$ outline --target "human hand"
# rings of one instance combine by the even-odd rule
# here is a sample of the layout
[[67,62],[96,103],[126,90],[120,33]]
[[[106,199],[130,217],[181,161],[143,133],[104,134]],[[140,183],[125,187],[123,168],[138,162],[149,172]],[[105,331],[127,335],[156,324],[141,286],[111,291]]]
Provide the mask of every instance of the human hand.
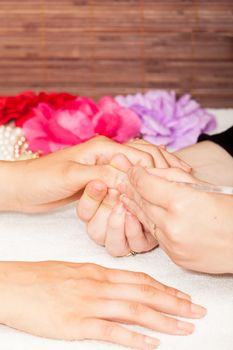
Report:
[[100,168],[92,166],[105,163],[106,165],[115,154],[118,153],[126,154],[133,164],[140,164],[144,166],[154,166],[154,161],[153,157],[150,153],[126,145],[122,145],[104,137],[97,137],[82,144],[62,150],[38,159],[15,162],[1,162],[0,173],[1,194],[0,203],[0,210],[8,210],[28,212],[43,212],[66,204],[79,198],[81,193],[87,182],[93,179],[104,179],[108,182],[114,180],[114,173],[116,176],[116,170],[114,171],[107,166]]
[[[87,232],[91,239],[100,245],[105,246],[107,252],[113,256],[126,256],[131,250],[135,252],[143,252],[151,250],[158,245],[157,240],[147,231],[145,231],[143,227],[136,217],[124,208],[120,200],[120,194],[118,190],[114,189],[108,189],[104,183],[96,180],[89,183],[86,187],[77,207],[77,214],[87,225]],[[121,171],[126,173],[132,165],[127,158],[120,154],[113,157],[110,163],[111,166],[116,168]]]
[[204,316],[206,311],[203,307],[193,304],[189,296],[162,284],[145,274],[126,271],[109,269],[93,264],[82,264],[63,262],[50,261],[46,262],[0,262],[0,280],[1,284],[0,293],[1,307],[0,320],[1,324],[35,335],[49,338],[71,340],[93,339],[106,341],[137,349],[153,349],[159,345],[158,339],[145,336],[137,332],[129,330],[121,325],[125,323],[138,325],[161,332],[177,335],[190,335],[194,330],[193,324],[176,319],[167,315],[172,315],[190,318],[200,318]]
[[129,171],[128,176],[130,184],[121,185],[121,190],[126,194],[120,197],[127,209],[134,213],[147,229],[157,237],[160,246],[178,266],[198,271],[214,273],[220,273],[233,272],[233,234],[233,197],[220,194],[208,193],[196,190],[188,185],[178,182],[189,182],[198,183],[199,181],[192,176],[177,169],[160,169],[146,170],[140,167],[134,167]]
[[[136,216],[132,215],[129,211],[125,210],[119,201],[119,192],[112,189],[108,191],[104,183],[99,181],[94,181],[89,183],[80,200],[77,209],[78,216],[87,223],[87,231],[90,237],[98,244],[105,246],[107,251],[114,256],[125,256],[132,250],[136,252],[145,252],[150,250],[158,245],[157,240],[141,225]],[[166,168],[173,166],[183,168],[186,172],[190,172],[191,168],[187,164],[182,162],[179,158],[166,151],[164,147],[157,147],[143,140],[136,140],[128,143],[127,145],[139,151],[142,151],[151,155],[155,166],[162,168]],[[111,165],[121,171],[126,173],[133,164],[123,155],[116,155],[110,162]]]

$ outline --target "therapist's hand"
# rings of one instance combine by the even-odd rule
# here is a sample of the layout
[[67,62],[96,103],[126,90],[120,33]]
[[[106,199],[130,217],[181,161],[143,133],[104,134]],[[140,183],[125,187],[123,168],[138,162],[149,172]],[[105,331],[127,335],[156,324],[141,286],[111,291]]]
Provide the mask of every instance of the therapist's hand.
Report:
[[191,318],[200,318],[204,316],[206,311],[203,307],[193,304],[188,295],[162,284],[145,274],[126,271],[109,269],[93,264],[82,264],[52,261],[46,262],[0,262],[0,323],[35,335],[49,338],[69,340],[93,339],[106,341],[137,349],[155,349],[159,344],[158,339],[146,336],[138,332],[125,328],[124,324],[132,324],[141,326],[161,332],[177,335],[190,335],[194,330],[193,324],[168,316],[169,315]]
[[200,271],[212,273],[233,273],[233,196],[202,192],[192,188],[187,185],[178,183],[175,181],[194,182],[198,182],[198,180],[180,170],[174,169],[160,169],[146,170],[140,167],[133,167],[128,174],[129,181],[129,185],[121,185],[121,189],[125,192],[121,199],[127,208],[138,217],[143,224],[158,240],[161,247],[170,257],[177,264],[185,268]]

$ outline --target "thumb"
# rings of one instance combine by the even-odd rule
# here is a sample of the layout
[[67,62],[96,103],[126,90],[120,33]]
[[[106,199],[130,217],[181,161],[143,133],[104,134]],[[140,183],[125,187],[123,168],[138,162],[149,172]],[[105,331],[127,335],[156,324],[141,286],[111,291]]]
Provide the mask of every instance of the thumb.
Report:
[[114,155],[111,160],[109,164],[113,167],[119,170],[120,171],[127,173],[130,168],[131,168],[132,164],[128,158],[123,154],[119,153],[119,154]]

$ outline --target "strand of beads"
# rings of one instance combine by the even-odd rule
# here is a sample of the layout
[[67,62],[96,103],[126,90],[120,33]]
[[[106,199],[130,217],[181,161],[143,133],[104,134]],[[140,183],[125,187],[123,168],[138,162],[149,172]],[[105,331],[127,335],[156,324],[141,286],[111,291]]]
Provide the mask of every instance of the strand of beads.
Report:
[[38,158],[39,156],[39,152],[34,153],[29,149],[29,145],[25,137],[23,136],[19,136],[14,146],[14,159],[17,160],[31,159]]
[[23,132],[21,128],[17,128],[12,126],[0,126],[0,160],[8,160],[10,161],[37,158],[39,157],[39,152],[34,153],[29,149],[27,140],[26,139],[23,134]]
[[20,128],[16,128],[9,126],[0,126],[0,160],[14,160],[14,146],[17,141],[19,137],[23,136],[22,129]]

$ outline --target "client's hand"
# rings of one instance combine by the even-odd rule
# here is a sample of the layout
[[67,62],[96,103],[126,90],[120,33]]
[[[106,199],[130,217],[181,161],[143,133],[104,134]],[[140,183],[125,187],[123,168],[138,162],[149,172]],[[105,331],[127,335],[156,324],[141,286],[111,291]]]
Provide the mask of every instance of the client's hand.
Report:
[[[107,186],[102,182],[96,181],[89,183],[79,203],[77,210],[78,216],[87,223],[87,231],[89,235],[97,244],[104,245],[109,253],[114,256],[125,256],[132,250],[136,252],[145,252],[150,250],[158,245],[157,240],[141,225],[136,216],[132,215],[129,211],[125,210],[121,203],[119,203],[119,195],[118,191],[112,190],[107,190]],[[179,168],[183,168],[186,172],[190,172],[191,168],[187,164],[182,162],[179,158],[168,152],[162,147],[157,147],[143,140],[137,140],[126,144],[138,151],[142,151],[151,155],[156,166],[160,168],[167,168],[171,166]],[[118,155],[111,160],[111,165],[121,171],[126,173],[132,165],[126,157]]]
[[113,156],[117,153],[127,154],[127,157],[135,164],[140,164],[144,166],[154,166],[154,161],[152,155],[145,151],[139,150],[129,146],[119,144],[103,137],[98,137],[85,143],[72,147],[63,150],[35,160],[31,160],[16,162],[1,162],[0,167],[0,210],[7,210],[27,212],[41,212],[64,205],[79,198],[83,189],[89,181],[96,179],[101,179],[110,187],[116,186],[116,177],[119,172],[106,165],[102,167],[93,165],[98,164],[103,161],[107,164]]
[[[126,210],[125,209],[120,201],[120,193],[114,189],[107,189],[107,186],[103,182],[95,180],[89,183],[86,188],[79,202],[77,209],[78,216],[87,223],[87,231],[89,235],[97,244],[105,246],[108,253],[114,256],[125,256],[132,250],[136,252],[143,252],[151,250],[158,244],[157,241],[149,232],[145,231],[143,227],[136,217]],[[127,158],[122,155],[115,155],[109,164],[121,171],[126,173],[132,165]]]
[[121,199],[125,206],[138,217],[143,224],[158,240],[159,244],[175,263],[185,268],[200,271],[214,273],[222,273],[233,272],[233,196],[203,192],[184,184],[177,182],[200,182],[189,174],[176,169],[160,169],[146,170],[141,167],[133,167],[128,174],[130,184],[121,185],[121,189],[126,194]]
[[108,269],[94,264],[81,264],[51,261],[52,262],[0,262],[0,299],[1,303],[0,322],[7,326],[39,336],[57,339],[73,340],[90,339],[102,340],[119,344],[137,349],[153,349],[159,345],[158,339],[146,336],[126,328],[122,324],[132,324],[141,326],[161,332],[177,335],[190,335],[194,330],[193,324],[176,319],[167,315],[172,315],[190,318],[202,318],[206,312],[204,308],[192,303],[189,296],[174,289],[161,284],[146,274],[125,271]]

